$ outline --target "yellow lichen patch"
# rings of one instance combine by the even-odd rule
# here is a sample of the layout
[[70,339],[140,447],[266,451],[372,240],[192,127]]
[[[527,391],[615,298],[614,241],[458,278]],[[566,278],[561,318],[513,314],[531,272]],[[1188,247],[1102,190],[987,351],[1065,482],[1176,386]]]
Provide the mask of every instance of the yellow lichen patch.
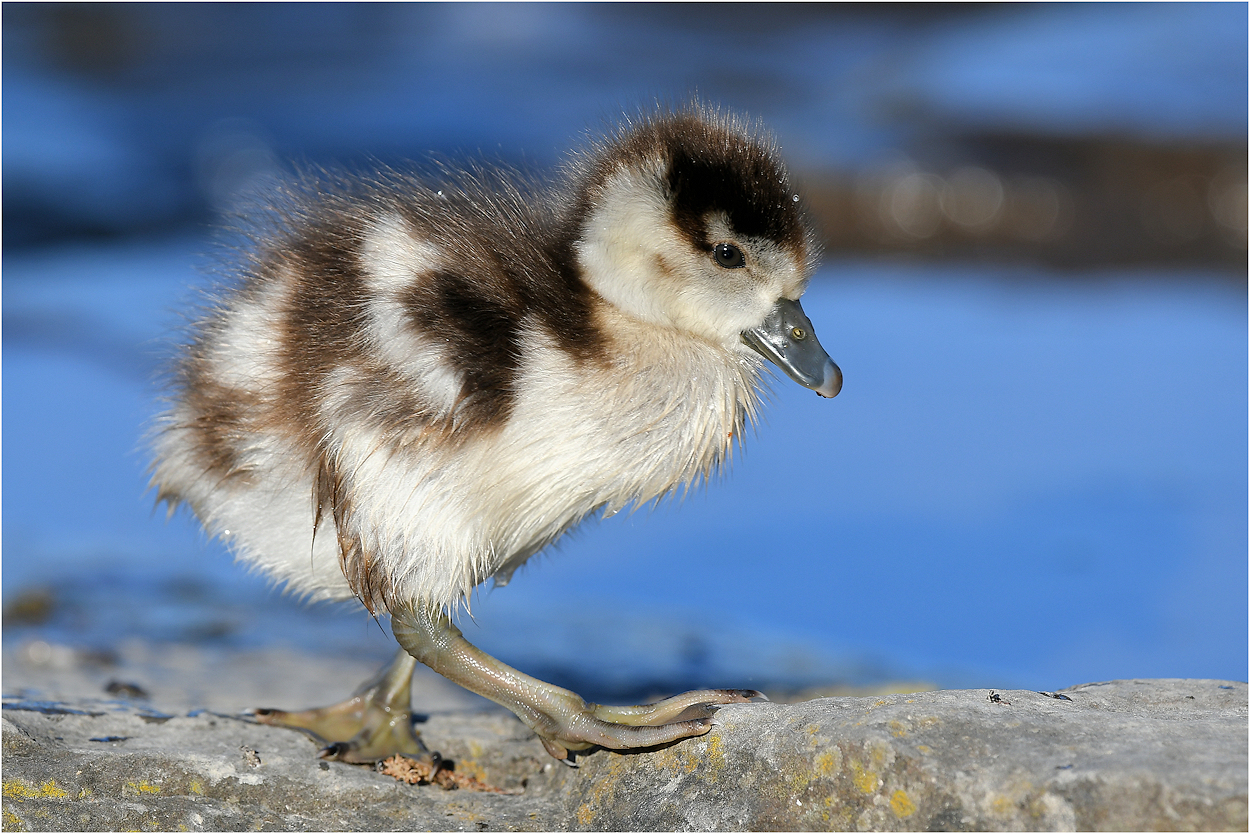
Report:
[[786,769],[784,783],[779,784],[771,793],[775,796],[781,798],[788,797],[792,799],[805,792],[810,785],[815,775],[806,766],[800,766],[794,769]]
[[594,817],[594,813],[588,804],[583,804],[577,809],[576,816],[580,825],[589,825]]
[[895,815],[899,818],[905,818],[915,813],[917,809],[916,806],[903,790],[899,789],[894,792],[890,801],[890,806]]
[[2,813],[2,826],[4,831],[27,830],[24,822],[17,816],[7,809],[0,809],[0,813]]
[[89,788],[83,787],[75,798],[80,800],[91,797],[93,793]]
[[817,756],[815,760],[816,770],[819,775],[826,778],[834,778],[841,769],[841,750],[835,747],[830,750],[822,753]]
[[653,760],[658,769],[663,769],[675,775],[692,773],[698,768],[699,760],[680,746],[657,751]]
[[707,742],[706,763],[708,770],[708,781],[715,781],[718,775],[725,767],[727,763],[722,736],[718,734],[709,737]]
[[596,815],[595,808],[607,804],[611,804],[615,797],[616,785],[622,780],[625,764],[622,756],[614,756],[608,760],[607,772],[601,775],[593,782],[589,799],[578,808],[576,815],[581,825],[589,825]]
[[919,752],[926,755],[932,752],[931,748],[926,745],[918,745],[915,749]]
[[666,771],[673,776],[697,774],[699,778],[714,782],[727,763],[722,736],[718,734],[710,734],[692,744],[678,745],[657,751],[653,755],[652,761],[657,769]]
[[867,768],[858,760],[853,760],[850,762],[853,773],[852,781],[861,792],[865,794],[873,793],[877,789],[881,783],[880,778],[877,773]]
[[199,795],[203,795],[203,784],[197,780],[191,780],[189,787],[190,792]]
[[137,782],[129,782],[123,787],[122,791],[123,795],[153,794],[160,793],[161,789],[145,780]]
[[[841,767],[841,751],[835,747],[829,751],[818,755],[810,762],[802,757],[795,757],[781,764],[775,779],[767,780],[759,787],[770,797],[788,802],[795,801],[806,794],[813,781],[819,778],[834,778]],[[800,805],[804,805],[806,798]]]
[[19,780],[11,780],[3,782],[3,797],[11,799],[26,799],[39,798],[43,799],[56,798],[63,798],[68,795],[66,791],[58,787],[55,782],[50,780],[37,787],[32,787]]
[[907,735],[907,726],[898,720],[891,720],[887,725],[891,734],[892,735],[897,738],[901,738]]

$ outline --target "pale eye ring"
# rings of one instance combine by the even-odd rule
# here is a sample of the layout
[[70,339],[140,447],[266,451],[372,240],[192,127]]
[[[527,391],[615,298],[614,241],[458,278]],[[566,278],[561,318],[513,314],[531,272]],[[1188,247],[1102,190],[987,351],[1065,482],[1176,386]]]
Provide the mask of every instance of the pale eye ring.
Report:
[[740,268],[745,266],[745,257],[740,248],[731,243],[723,242],[716,244],[713,248],[713,255],[714,259],[718,265],[724,268]]

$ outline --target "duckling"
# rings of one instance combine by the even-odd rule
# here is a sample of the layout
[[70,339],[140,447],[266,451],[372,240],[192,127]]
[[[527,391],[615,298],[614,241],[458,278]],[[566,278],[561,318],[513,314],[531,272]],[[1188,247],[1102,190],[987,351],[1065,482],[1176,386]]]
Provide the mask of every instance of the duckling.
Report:
[[707,733],[718,706],[763,698],[753,690],[699,690],[643,706],[602,706],[510,668],[468,643],[452,620],[473,589],[490,577],[503,586],[519,566],[587,517],[645,504],[708,477],[723,464],[757,412],[767,360],[824,398],[840,392],[842,374],[821,346],[799,302],[817,261],[816,240],[771,136],[742,118],[696,103],[639,116],[573,154],[550,186],[483,164],[425,179],[388,170],[369,177],[306,175],[285,187],[252,229],[249,253],[179,355],[169,407],[155,431],[153,481],[160,501],[189,507],[240,559],[311,599],[358,599],[373,615],[388,614],[400,651],[390,668],[343,704],[300,713],[258,709],[258,721],[301,729],[329,743],[321,755],[364,763],[396,752],[429,757],[409,718],[409,680],[416,661],[516,713],[558,760],[593,747],[621,749],[653,746]]

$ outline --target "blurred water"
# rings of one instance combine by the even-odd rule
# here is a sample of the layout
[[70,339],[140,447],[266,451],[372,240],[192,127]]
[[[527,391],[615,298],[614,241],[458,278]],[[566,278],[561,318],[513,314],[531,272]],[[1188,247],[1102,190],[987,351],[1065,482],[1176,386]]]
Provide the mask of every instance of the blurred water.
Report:
[[925,37],[883,83],[894,96],[943,119],[974,127],[1026,133],[1123,133],[1159,139],[1194,138],[1245,138],[1246,110],[1234,99],[1234,87],[1245,91],[1247,8],[1243,4],[1154,4],[1085,4],[1062,10],[1038,4],[1024,9],[998,8],[974,20],[960,20],[940,27],[940,33]]
[[[572,5],[103,7],[109,15],[141,15],[130,47],[86,72],[39,40],[47,34],[9,3],[4,13],[3,572],[5,604],[33,587],[55,587],[59,601],[42,625],[5,618],[5,643],[34,637],[104,647],[128,635],[239,647],[279,643],[342,653],[390,654],[386,634],[362,613],[300,606],[240,569],[183,514],[165,522],[145,492],[142,427],[156,410],[158,361],[210,246],[202,219],[279,160],[417,156],[422,150],[476,151],[545,166],[584,129],[655,96],[681,99],[691,91],[766,118],[798,166],[867,165],[923,143],[935,130],[1124,131],[1196,141],[1245,137],[1245,5],[1001,7],[937,14],[796,9],[770,18],[748,7],[680,6],[635,14],[629,7]],[[846,372],[845,392],[829,403],[781,380],[760,431],[728,477],[681,501],[592,524],[475,603],[469,637],[530,671],[587,687],[784,684],[926,676],[942,684],[1045,688],[1116,677],[1247,677],[1246,293],[1225,275],[1175,267],[1069,275],[1018,265],[833,260],[820,272],[804,302],[822,340]],[[12,239],[45,240],[43,247],[14,248]]]
[[47,234],[47,225],[87,231],[129,231],[185,221],[278,160],[352,161],[480,152],[538,166],[551,165],[575,137],[657,100],[682,101],[694,94],[763,119],[784,139],[787,156],[800,170],[864,166],[940,148],[953,135],[974,132],[1123,135],[1196,141],[1245,141],[1247,112],[1247,9],[1239,4],[1115,4],[1104,6],[869,7],[724,5],[476,4],[113,4],[53,7],[13,4],[3,8],[5,230],[8,241]]

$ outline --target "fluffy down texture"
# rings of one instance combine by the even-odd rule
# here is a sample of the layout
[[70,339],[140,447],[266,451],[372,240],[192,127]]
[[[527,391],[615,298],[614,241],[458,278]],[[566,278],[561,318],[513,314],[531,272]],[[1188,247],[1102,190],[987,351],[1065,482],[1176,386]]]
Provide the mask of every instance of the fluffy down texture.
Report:
[[423,179],[387,171],[368,177],[305,175],[294,179],[249,221],[246,253],[178,356],[170,407],[154,431],[154,482],[160,500],[185,504],[242,559],[299,592],[319,600],[358,597],[372,612],[413,601],[450,609],[489,576],[504,583],[519,565],[588,515],[649,501],[706,476],[724,463],[756,407],[763,361],[740,339],[742,330],[759,324],[778,298],[799,298],[813,266],[812,236],[771,140],[738,120],[697,107],[643,117],[572,157],[554,183],[544,185],[495,169],[443,170]]

